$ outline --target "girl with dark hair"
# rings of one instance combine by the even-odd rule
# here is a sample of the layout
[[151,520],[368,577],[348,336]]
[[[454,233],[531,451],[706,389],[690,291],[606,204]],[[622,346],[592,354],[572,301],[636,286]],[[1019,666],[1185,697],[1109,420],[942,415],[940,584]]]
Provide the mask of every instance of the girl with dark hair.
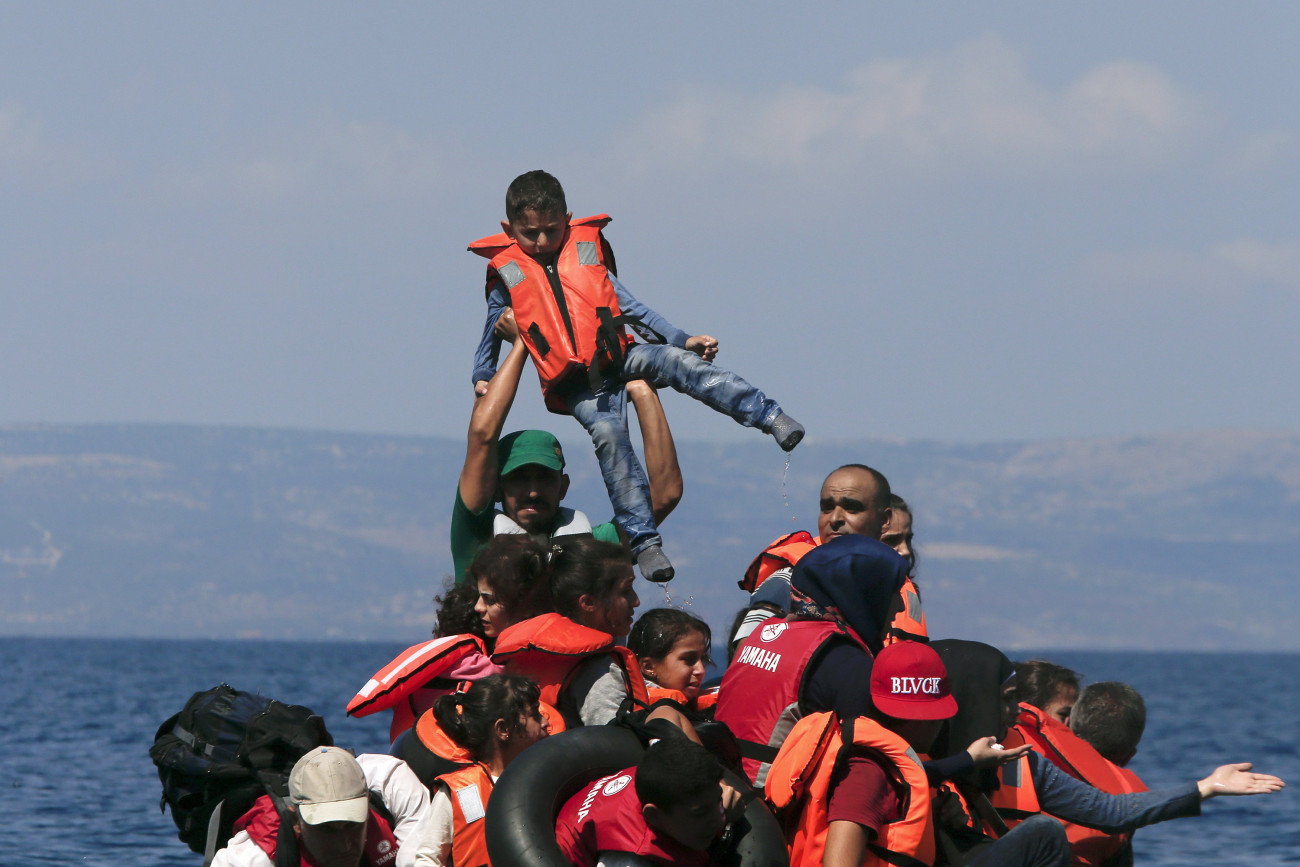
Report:
[[548,725],[540,710],[538,686],[524,677],[494,674],[475,682],[468,690],[443,696],[434,704],[433,713],[440,728],[467,753],[471,761],[459,769],[439,776],[433,786],[431,807],[415,833],[417,863],[436,865],[472,865],[489,863],[483,832],[487,801],[500,774],[523,750],[549,734]]
[[485,642],[490,652],[499,634],[512,624],[545,612],[551,609],[546,577],[547,551],[525,534],[497,535],[479,551],[467,570],[468,582],[478,590],[474,607]]
[[698,710],[716,704],[716,691],[701,695],[701,688],[710,659],[711,631],[707,623],[681,610],[669,608],[655,608],[638,618],[629,636],[628,647],[636,657],[652,702],[661,698],[669,698],[689,709]]
[[633,586],[632,560],[622,547],[585,536],[573,536],[553,546],[549,567],[549,581],[554,612],[524,620],[505,630],[498,639],[493,658],[508,671],[532,678],[541,686],[543,700],[558,707],[568,725],[602,725],[612,720],[627,697],[643,703],[648,696],[635,659],[627,649],[616,644],[614,639],[626,636],[632,627],[633,613],[639,601]]

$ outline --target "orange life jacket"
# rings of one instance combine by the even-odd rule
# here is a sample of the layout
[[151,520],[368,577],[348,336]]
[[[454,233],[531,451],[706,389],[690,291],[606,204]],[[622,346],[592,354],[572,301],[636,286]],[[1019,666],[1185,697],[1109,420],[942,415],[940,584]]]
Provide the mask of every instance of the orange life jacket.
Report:
[[439,776],[438,781],[446,785],[450,793],[453,813],[453,822],[451,864],[455,867],[483,867],[490,864],[484,833],[486,806],[494,785],[492,778],[486,767],[476,762],[452,772]]
[[[562,615],[553,612],[524,620],[507,628],[498,636],[492,660],[505,666],[506,673],[528,677],[538,684],[543,702],[559,708],[562,695],[582,663],[593,656],[608,655],[621,669],[630,696],[635,703],[645,707],[649,698],[646,686],[634,656],[626,647],[619,646],[609,634],[577,623]],[[580,721],[565,719],[568,726],[581,725]]]
[[553,265],[561,287],[562,305],[553,288],[545,267],[520,249],[516,242],[503,232],[471,243],[467,249],[490,260],[486,280],[489,286],[499,277],[508,291],[519,333],[539,375],[547,408],[561,414],[569,413],[563,400],[555,392],[556,386],[575,375],[586,374],[593,363],[602,366],[621,359],[623,349],[633,342],[622,325],[608,321],[602,330],[602,313],[612,320],[621,316],[616,293],[609,279],[601,230],[612,219],[604,214],[572,221]]
[[444,675],[473,654],[487,655],[482,639],[470,634],[459,634],[430,640],[407,648],[373,676],[351,700],[347,707],[347,715],[360,718],[392,707],[394,715],[390,728],[390,741],[411,727],[423,709],[415,707],[411,699],[416,692],[430,682]]
[[[999,788],[988,794],[989,801],[1008,826],[1013,827],[1021,821],[1041,812],[1034,784],[1029,758],[1027,754],[1015,761],[1001,766],[998,773]],[[1014,748],[1025,743],[1025,738],[1013,727],[1002,740],[1005,748]],[[991,835],[992,829],[987,829]]]
[[647,684],[648,702],[652,704],[657,701],[666,699],[676,702],[688,710],[697,711],[703,711],[715,706],[718,699],[719,691],[717,687],[707,690],[701,690],[694,699],[688,699],[682,691]]
[[863,867],[884,867],[888,864],[933,865],[935,857],[935,841],[928,780],[920,759],[901,737],[863,716],[842,725],[831,712],[822,712],[801,719],[787,737],[768,774],[765,785],[766,797],[784,824],[791,865],[821,865],[829,826],[827,813],[832,775],[843,751],[865,753],[880,764],[901,794],[900,818],[883,826],[882,835],[870,844]]
[[[774,573],[782,569],[791,568],[807,553],[821,544],[820,538],[812,535],[806,531],[798,531],[774,540],[752,561],[737,586],[751,593]],[[902,604],[883,637],[883,644],[887,646],[901,640],[928,640],[928,632],[920,594],[912,578],[908,576],[900,589]]]
[[[1021,712],[1014,730],[1034,749],[1067,773],[1109,794],[1123,794],[1147,791],[1147,787],[1133,772],[1115,765],[1102,756],[1087,742],[1078,736],[1067,726],[1032,705],[1020,703]],[[1071,863],[1077,867],[1102,864],[1131,840],[1131,833],[1112,834],[1063,821],[1071,844]]]

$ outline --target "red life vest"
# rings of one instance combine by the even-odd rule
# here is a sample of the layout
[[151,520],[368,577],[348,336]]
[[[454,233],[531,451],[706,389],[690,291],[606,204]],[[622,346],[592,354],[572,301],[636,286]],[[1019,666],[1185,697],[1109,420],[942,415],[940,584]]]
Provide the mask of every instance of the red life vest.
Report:
[[486,806],[494,785],[492,778],[486,767],[476,762],[437,778],[450,792],[453,816],[451,864],[457,867],[482,867],[490,864],[484,833]]
[[[782,569],[792,568],[807,553],[821,544],[819,537],[813,536],[806,531],[798,531],[774,540],[751,563],[738,584],[740,588],[751,593],[774,573]],[[886,646],[902,640],[928,640],[928,632],[920,594],[912,578],[908,576],[900,589],[901,604],[882,640]]]
[[[1021,712],[1014,730],[1038,752],[1067,773],[1105,792],[1116,795],[1148,791],[1137,775],[1108,761],[1067,726],[1032,705],[1021,703]],[[1076,865],[1101,865],[1131,840],[1131,833],[1112,834],[1063,821],[1071,846],[1071,864]]]
[[[472,655],[486,656],[484,642],[475,635],[462,634],[438,638],[409,647],[373,676],[347,705],[347,715],[360,718],[388,708],[393,708],[393,718],[390,728],[390,741],[411,727],[419,715],[427,708],[415,699],[416,693],[432,681],[444,676]],[[455,684],[449,683],[446,691],[453,689]]]
[[[280,818],[268,794],[257,799],[252,808],[236,821],[232,829],[234,833],[244,830],[248,832],[251,840],[274,862]],[[391,867],[396,861],[399,845],[387,820],[373,810],[369,812],[363,863],[367,867]],[[301,867],[316,867],[316,863],[299,842]]]
[[[853,640],[833,622],[817,620],[789,620],[775,616],[758,625],[738,648],[723,677],[715,710],[715,719],[726,724],[737,738],[753,743],[779,747],[803,712],[806,685],[805,680],[812,661],[832,640]],[[747,757],[743,763],[746,775],[759,786],[763,784],[768,764]]]
[[[572,221],[553,265],[565,300],[562,308],[543,265],[521,250],[515,241],[503,232],[471,243],[468,250],[489,259],[487,282],[489,286],[499,277],[508,291],[519,334],[540,377],[546,405],[553,412],[568,414],[565,402],[554,393],[557,385],[575,375],[585,375],[593,361],[602,365],[612,359],[598,348],[598,333],[601,328],[600,312],[603,308],[611,318],[621,315],[615,290],[609,278],[601,229],[611,221],[605,214]],[[633,341],[620,324],[610,336],[618,345],[618,354]]]
[[[648,691],[634,656],[626,647],[619,646],[609,634],[577,623],[557,613],[553,612],[524,620],[507,628],[498,636],[492,660],[505,666],[506,673],[527,676],[539,685],[542,702],[560,708],[560,698],[582,663],[594,656],[607,655],[621,668],[630,697],[642,706],[648,703]],[[581,721],[565,720],[568,726],[581,725]]]
[[598,853],[607,851],[628,852],[666,864],[705,867],[711,863],[708,853],[690,849],[649,826],[642,813],[642,805],[635,791],[635,766],[603,778],[581,789],[561,808],[556,825],[556,837],[561,849],[573,864],[582,867],[595,867]]
[[812,714],[797,722],[772,765],[765,786],[766,797],[784,823],[791,865],[821,865],[830,821],[827,814],[831,782],[838,759],[845,750],[861,752],[879,763],[900,793],[900,818],[885,825],[879,838],[873,841],[863,862],[864,867],[885,867],[889,864],[933,865],[936,854],[929,784],[919,757],[900,736],[862,716],[852,721],[850,742],[845,745],[845,729],[831,712]]

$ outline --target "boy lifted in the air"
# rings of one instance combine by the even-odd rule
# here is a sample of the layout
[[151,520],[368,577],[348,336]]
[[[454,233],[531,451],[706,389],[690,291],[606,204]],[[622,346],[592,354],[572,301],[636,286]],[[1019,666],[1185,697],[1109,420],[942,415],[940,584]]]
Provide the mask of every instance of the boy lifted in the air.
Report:
[[[641,573],[649,580],[662,583],[674,577],[652,514],[648,481],[632,447],[627,428],[625,380],[640,379],[669,386],[774,437],[784,451],[795,448],[805,430],[776,403],[736,374],[710,363],[718,351],[718,341],[709,335],[688,336],[631,296],[617,279],[612,251],[601,233],[609,216],[572,220],[560,182],[542,170],[517,177],[507,190],[504,233],[475,241],[468,249],[490,260],[487,271],[488,321],[475,359],[474,386],[481,395],[494,372],[500,344],[492,329],[505,306],[512,307],[518,331],[539,374],[546,406],[554,412],[573,415],[591,435],[618,526],[625,532]],[[642,338],[657,342],[635,343],[625,329],[630,325]]]

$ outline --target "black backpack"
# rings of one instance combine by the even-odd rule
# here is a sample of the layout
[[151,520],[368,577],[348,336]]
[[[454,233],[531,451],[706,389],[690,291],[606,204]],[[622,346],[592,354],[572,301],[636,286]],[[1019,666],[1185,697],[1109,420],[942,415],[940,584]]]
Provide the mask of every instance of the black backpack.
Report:
[[262,794],[270,794],[281,816],[276,863],[299,864],[294,826],[287,802],[289,773],[298,759],[315,747],[334,744],[321,717],[306,707],[284,704],[266,697],[236,690],[224,683],[204,692],[195,693],[180,712],[159,726],[150,754],[162,782],[161,810],[170,804],[179,837],[193,852],[205,854],[204,867],[231,836],[231,826]]

